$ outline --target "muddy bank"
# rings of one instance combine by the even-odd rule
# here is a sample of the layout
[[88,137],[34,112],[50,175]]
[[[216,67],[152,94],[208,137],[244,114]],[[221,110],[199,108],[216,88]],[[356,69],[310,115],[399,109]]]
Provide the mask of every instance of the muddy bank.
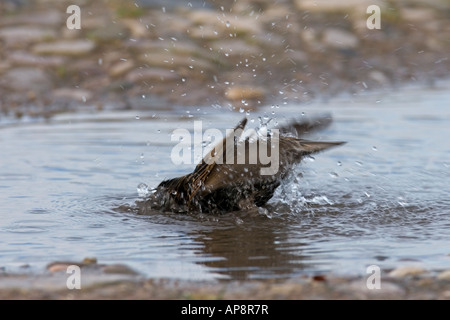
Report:
[[[18,117],[26,115],[50,116],[55,113],[78,110],[127,109],[165,109],[178,105],[210,106],[240,110],[264,104],[281,104],[287,102],[304,102],[319,96],[328,96],[343,92],[359,92],[379,87],[390,87],[404,81],[429,81],[448,74],[450,45],[450,9],[447,1],[346,1],[338,4],[329,0],[313,1],[286,1],[244,0],[225,5],[212,1],[171,1],[164,4],[146,1],[58,1],[49,6],[47,1],[2,1],[0,28],[0,113]],[[366,11],[369,4],[377,4],[381,10],[381,29],[368,30],[366,23],[369,16]],[[67,29],[66,22],[70,15],[65,10],[72,4],[79,5],[81,12],[80,29]]]

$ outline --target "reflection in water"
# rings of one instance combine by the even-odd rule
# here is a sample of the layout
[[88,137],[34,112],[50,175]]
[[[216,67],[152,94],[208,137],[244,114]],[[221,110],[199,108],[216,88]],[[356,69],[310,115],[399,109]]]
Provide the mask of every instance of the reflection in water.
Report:
[[210,268],[212,272],[224,275],[228,278],[241,280],[267,277],[274,278],[286,278],[303,269],[303,263],[306,258],[303,254],[302,248],[305,244],[297,242],[292,244],[288,240],[288,233],[283,226],[282,220],[275,223],[264,216],[250,217],[236,217],[237,222],[245,225],[238,225],[225,228],[216,228],[192,234],[193,239],[204,244],[201,255],[208,258],[202,264]]

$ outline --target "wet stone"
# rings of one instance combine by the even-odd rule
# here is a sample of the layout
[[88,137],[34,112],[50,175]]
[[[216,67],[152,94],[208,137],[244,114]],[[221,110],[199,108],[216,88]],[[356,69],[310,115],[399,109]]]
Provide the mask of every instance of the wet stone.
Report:
[[400,266],[395,269],[389,273],[389,276],[397,278],[402,278],[402,277],[419,275],[425,273],[426,271],[427,270],[422,267],[416,266]]
[[62,41],[47,43],[42,43],[38,44],[33,47],[33,52],[37,54],[64,55],[71,56],[78,56],[86,54],[92,51],[95,47],[95,43],[89,40],[75,40],[71,41]]

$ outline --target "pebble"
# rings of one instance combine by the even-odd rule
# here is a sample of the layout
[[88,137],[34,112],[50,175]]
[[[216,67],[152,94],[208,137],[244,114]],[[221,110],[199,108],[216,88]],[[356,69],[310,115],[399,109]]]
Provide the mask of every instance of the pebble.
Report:
[[64,55],[71,56],[80,56],[88,53],[92,51],[96,46],[94,42],[89,40],[74,40],[70,41],[60,41],[45,43],[40,43],[35,45],[32,49],[34,53],[39,54]]
[[225,95],[228,99],[233,100],[243,100],[241,99],[249,100],[258,99],[260,100],[264,98],[264,91],[262,88],[256,87],[252,87],[244,86],[242,87],[232,87],[228,89],[225,93]]
[[353,34],[347,31],[342,29],[333,28],[329,28],[324,31],[322,40],[324,44],[334,48],[341,49],[354,49],[358,47],[359,41],[357,37]]
[[149,31],[146,27],[144,23],[140,22],[139,20],[127,19],[122,19],[121,21],[124,26],[130,31],[130,35],[135,38],[142,38],[149,35]]
[[211,48],[216,52],[220,53],[226,57],[232,56],[239,57],[243,55],[249,56],[256,55],[261,51],[259,47],[252,45],[250,45],[243,40],[236,39],[238,40],[222,40],[216,41],[212,43]]
[[418,22],[423,22],[434,21],[436,17],[435,14],[435,10],[434,10],[430,8],[413,8],[407,7],[409,8],[402,8],[400,12],[401,15],[403,19],[413,22],[417,23]]
[[18,88],[25,91],[32,91],[42,93],[49,91],[52,87],[52,83],[48,75],[43,70],[34,68],[26,67],[20,67],[9,70],[5,73],[0,80],[0,86],[15,90]]
[[247,15],[223,14],[218,15],[216,11],[210,10],[195,10],[190,13],[188,17],[189,17],[193,24],[197,25],[206,26],[213,26],[216,30],[225,32],[225,34],[242,33],[251,35],[261,33],[263,30],[262,26],[260,22],[257,18],[257,16],[253,17]]
[[344,1],[326,0],[295,0],[295,4],[298,10],[303,10],[313,12],[336,12],[343,11],[348,12],[353,11],[361,11],[365,14],[365,9],[370,5],[376,5],[383,6],[383,0],[348,0]]
[[76,101],[85,103],[85,102],[90,100],[93,96],[93,94],[91,91],[83,89],[65,88],[58,88],[54,90],[53,91],[53,97],[58,98],[63,98]]
[[114,64],[109,68],[109,75],[112,77],[117,77],[122,75],[132,69],[135,65],[133,61],[129,60],[125,61],[121,61]]
[[389,276],[397,278],[402,278],[402,277],[419,275],[425,273],[426,271],[427,270],[422,267],[416,266],[400,266],[393,270],[389,273]]
[[19,50],[21,51],[12,51],[8,56],[9,61],[14,65],[30,66],[34,66],[39,65],[45,67],[57,67],[65,63],[65,58],[60,56],[41,56],[32,54],[25,51]]
[[178,74],[169,70],[162,68],[139,68],[134,70],[127,74],[126,80],[133,82],[150,81],[160,82],[165,81],[171,81],[180,79]]
[[56,36],[56,32],[50,29],[42,28],[38,28],[30,26],[16,26],[14,27],[9,27],[0,29],[0,39],[4,40],[8,44],[19,44],[23,46],[27,43],[33,43],[40,42],[45,40],[54,39]]
[[368,75],[370,79],[371,79],[381,84],[389,84],[390,82],[389,78],[382,72],[377,70],[371,70]]
[[447,271],[444,271],[438,274],[437,279],[442,280],[449,280],[450,282],[450,270],[445,270]]

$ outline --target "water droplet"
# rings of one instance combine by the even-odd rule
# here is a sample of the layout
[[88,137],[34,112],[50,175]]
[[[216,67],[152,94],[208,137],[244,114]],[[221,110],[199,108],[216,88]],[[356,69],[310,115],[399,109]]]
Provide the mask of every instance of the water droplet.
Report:
[[340,166],[342,166],[342,162],[341,161],[337,161],[337,165]]
[[264,63],[266,60],[266,58],[263,57],[262,60]]
[[333,178],[337,178],[339,175],[335,172],[330,172],[329,175]]
[[373,146],[372,149],[374,151],[378,151],[376,146]]
[[137,192],[140,197],[144,197],[149,194],[148,186],[144,183],[140,183],[137,187]]
[[228,21],[226,21],[226,27],[229,28],[230,26],[230,22]]
[[141,117],[137,115],[135,118],[137,119],[135,120],[139,120],[140,118]]
[[160,128],[159,130],[158,128],[157,133],[160,134],[161,132]]
[[245,109],[244,108],[240,108],[239,111],[240,113],[244,113]]
[[309,155],[305,157],[311,162],[314,162],[315,160],[315,158],[313,156]]
[[191,65],[190,66],[189,64],[189,68],[192,69],[195,67]]
[[142,99],[146,99],[146,96],[144,94],[140,97],[142,97]]
[[355,164],[359,166],[362,166],[363,164],[363,163],[359,161],[355,161]]
[[181,78],[182,83],[183,82],[186,82],[186,78],[182,77],[184,78]]

